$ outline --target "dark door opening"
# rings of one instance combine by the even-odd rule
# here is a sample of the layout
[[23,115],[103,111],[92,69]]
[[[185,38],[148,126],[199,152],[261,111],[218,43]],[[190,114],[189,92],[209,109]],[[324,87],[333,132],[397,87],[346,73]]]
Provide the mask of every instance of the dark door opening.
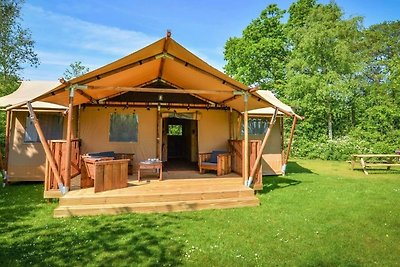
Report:
[[197,128],[197,120],[191,120],[175,118],[167,118],[163,120],[163,157],[166,158],[166,164],[167,170],[192,170],[196,169],[196,166],[198,150],[197,137],[198,139]]

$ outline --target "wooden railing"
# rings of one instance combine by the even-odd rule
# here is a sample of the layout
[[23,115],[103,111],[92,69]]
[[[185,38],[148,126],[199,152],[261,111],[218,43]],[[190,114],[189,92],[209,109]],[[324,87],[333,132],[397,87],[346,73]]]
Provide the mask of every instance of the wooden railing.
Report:
[[[56,162],[57,168],[60,175],[65,186],[66,185],[70,184],[70,180],[68,182],[64,176],[65,170],[65,162],[66,140],[49,140],[48,143],[52,154]],[[80,139],[72,139],[71,162],[71,178],[75,177],[80,174],[81,170],[80,155]],[[53,171],[49,166],[48,160],[46,158],[45,183],[45,196],[46,198],[46,192],[58,189],[58,185]],[[52,194],[47,194],[50,198]]]
[[[233,171],[241,175],[243,174],[244,164],[243,158],[244,152],[244,140],[229,140],[230,149],[232,157],[232,171]],[[250,168],[252,168],[259,152],[261,145],[261,140],[249,140],[249,154],[250,158],[249,163]],[[260,163],[259,169],[256,173],[255,177],[253,177],[253,185],[255,190],[262,190],[263,186],[262,181],[262,166]]]

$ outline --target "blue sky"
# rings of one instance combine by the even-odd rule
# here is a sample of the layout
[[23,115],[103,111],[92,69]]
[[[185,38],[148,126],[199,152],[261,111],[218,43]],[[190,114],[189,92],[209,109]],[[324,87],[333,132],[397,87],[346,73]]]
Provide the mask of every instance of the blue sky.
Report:
[[[226,40],[233,36],[240,36],[242,31],[253,19],[258,17],[262,10],[272,3],[277,3],[280,8],[287,9],[293,1],[289,0],[262,1],[258,0],[205,0],[199,1],[185,0],[163,0],[139,1],[115,0],[111,1],[93,0],[69,0],[59,1],[37,0],[28,0],[22,9],[23,24],[31,30],[32,36],[36,43],[35,50],[38,54],[41,64],[38,68],[26,68],[21,74],[25,80],[55,80],[61,76],[71,62],[80,61],[92,70],[137,50],[165,36],[166,30],[171,29],[173,38],[208,63],[221,70],[224,65],[223,50]],[[400,19],[400,0],[337,0],[338,5],[342,7],[345,12],[345,17],[358,16],[363,16],[365,26],[382,22]],[[319,0],[324,4],[330,0]]]

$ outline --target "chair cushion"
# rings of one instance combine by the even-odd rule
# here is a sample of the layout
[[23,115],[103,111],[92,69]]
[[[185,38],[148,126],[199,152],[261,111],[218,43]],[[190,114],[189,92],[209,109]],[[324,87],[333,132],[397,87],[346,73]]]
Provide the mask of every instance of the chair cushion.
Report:
[[216,163],[206,162],[202,162],[202,165],[205,166],[216,166]]
[[95,157],[113,157],[115,160],[116,155],[115,155],[114,151],[106,151],[102,152],[93,152],[87,153],[88,156]]
[[212,151],[211,156],[209,162],[212,163],[217,163],[217,156],[220,154],[226,153],[226,151]]

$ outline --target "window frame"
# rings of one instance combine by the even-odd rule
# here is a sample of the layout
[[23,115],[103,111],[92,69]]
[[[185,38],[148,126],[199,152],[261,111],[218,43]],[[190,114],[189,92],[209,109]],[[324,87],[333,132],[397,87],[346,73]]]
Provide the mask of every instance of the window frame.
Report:
[[[117,113],[113,112],[115,113],[110,113],[109,127],[108,142],[119,143],[138,143],[139,139],[139,119],[137,113]],[[129,128],[126,124],[118,125],[114,125],[112,124],[119,120],[122,123],[131,123],[129,122],[123,122],[123,120],[128,120],[130,116],[133,124],[131,129],[125,129]],[[129,132],[133,132],[131,137],[129,136]],[[124,131],[118,131],[122,129]],[[122,118],[125,117],[125,119]]]
[[[46,140],[58,140],[63,139],[64,131],[64,116],[60,113],[56,112],[48,113],[44,113],[46,112],[37,114],[37,118],[39,122]],[[40,143],[40,139],[37,132],[33,122],[28,114],[25,120],[24,131],[23,144],[33,144]],[[27,137],[31,135],[29,139]]]
[[[248,134],[251,135],[256,136],[260,136],[265,135],[270,125],[270,118],[268,117],[260,117],[256,116],[258,117],[249,117],[248,120]],[[252,127],[251,125],[253,120],[254,122],[255,120],[259,120],[260,121],[259,124],[264,123],[266,123],[265,127],[262,132],[251,132],[257,128],[258,127]],[[241,126],[241,134],[243,137],[244,133],[244,121],[242,121]]]

